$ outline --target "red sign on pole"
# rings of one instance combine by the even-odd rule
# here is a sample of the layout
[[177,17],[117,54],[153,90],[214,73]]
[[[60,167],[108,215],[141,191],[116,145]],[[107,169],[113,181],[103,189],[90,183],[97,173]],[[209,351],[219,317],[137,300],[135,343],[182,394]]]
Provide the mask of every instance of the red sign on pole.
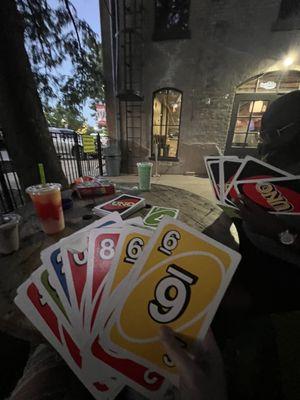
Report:
[[103,127],[106,126],[107,123],[106,118],[106,108],[105,104],[101,103],[97,103],[99,104],[96,104],[96,108],[97,122],[99,127]]

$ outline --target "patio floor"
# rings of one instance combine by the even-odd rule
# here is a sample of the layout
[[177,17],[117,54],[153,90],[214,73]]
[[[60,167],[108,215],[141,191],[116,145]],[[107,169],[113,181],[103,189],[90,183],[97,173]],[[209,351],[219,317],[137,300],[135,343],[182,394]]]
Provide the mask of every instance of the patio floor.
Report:
[[[158,183],[156,184],[166,185],[186,190],[203,197],[209,200],[214,201],[213,193],[208,178],[203,178],[191,176],[181,175],[162,175],[159,177],[152,177],[151,180],[152,184]],[[119,182],[138,183],[138,175],[122,175],[115,177],[107,177],[112,181],[117,183]]]

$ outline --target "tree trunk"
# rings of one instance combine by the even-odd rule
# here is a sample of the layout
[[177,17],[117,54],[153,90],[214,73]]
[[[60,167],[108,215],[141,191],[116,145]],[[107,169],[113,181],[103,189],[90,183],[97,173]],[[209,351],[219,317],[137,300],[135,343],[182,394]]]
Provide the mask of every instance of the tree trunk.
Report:
[[46,178],[47,182],[59,182],[66,186],[66,180],[55,152],[54,146],[50,135],[40,99],[37,90],[37,86],[30,65],[29,59],[24,46],[24,29],[22,17],[18,11],[14,0],[0,0],[0,125],[3,129],[7,146],[23,188],[39,182],[38,163],[44,164]]

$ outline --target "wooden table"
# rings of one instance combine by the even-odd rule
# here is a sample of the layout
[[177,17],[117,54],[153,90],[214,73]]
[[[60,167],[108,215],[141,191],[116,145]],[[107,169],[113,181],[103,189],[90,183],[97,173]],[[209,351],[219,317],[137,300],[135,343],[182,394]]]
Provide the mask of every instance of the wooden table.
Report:
[[[10,256],[0,257],[0,330],[12,335],[38,343],[42,339],[31,324],[16,307],[13,302],[17,287],[28,278],[33,271],[40,265],[40,252],[61,238],[69,235],[86,225],[90,224],[95,218],[90,211],[95,205],[108,200],[116,196],[104,197],[93,200],[75,200],[73,209],[65,211],[66,228],[61,234],[50,236],[45,235],[40,229],[31,203],[19,210],[24,220],[20,230],[21,238],[20,250]],[[219,208],[206,199],[184,190],[162,185],[152,185],[151,192],[140,193],[131,184],[118,184],[120,192],[141,195],[146,199],[147,206],[155,205],[173,207],[180,209],[179,219],[191,226],[207,234],[217,240],[231,247],[236,249],[236,244],[229,232],[231,221]],[[133,216],[145,216],[149,208],[138,211]],[[82,219],[87,217],[91,219]]]

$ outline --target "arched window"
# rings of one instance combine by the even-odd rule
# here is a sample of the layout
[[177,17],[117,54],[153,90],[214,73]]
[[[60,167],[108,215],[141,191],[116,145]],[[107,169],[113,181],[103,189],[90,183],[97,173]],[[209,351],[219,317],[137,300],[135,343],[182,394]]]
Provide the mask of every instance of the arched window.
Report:
[[162,88],[153,93],[153,98],[152,129],[152,156],[154,156],[155,143],[158,148],[158,158],[160,159],[173,160],[178,158],[178,148],[180,132],[182,97],[182,92],[176,89],[170,88]]
[[258,137],[260,129],[262,116],[271,102],[283,94],[300,88],[300,71],[292,70],[287,71],[278,71],[270,72],[258,75],[247,80],[237,87],[232,112],[231,121],[228,133],[225,153],[229,155],[239,155],[237,156],[251,155],[255,156],[258,142]]

